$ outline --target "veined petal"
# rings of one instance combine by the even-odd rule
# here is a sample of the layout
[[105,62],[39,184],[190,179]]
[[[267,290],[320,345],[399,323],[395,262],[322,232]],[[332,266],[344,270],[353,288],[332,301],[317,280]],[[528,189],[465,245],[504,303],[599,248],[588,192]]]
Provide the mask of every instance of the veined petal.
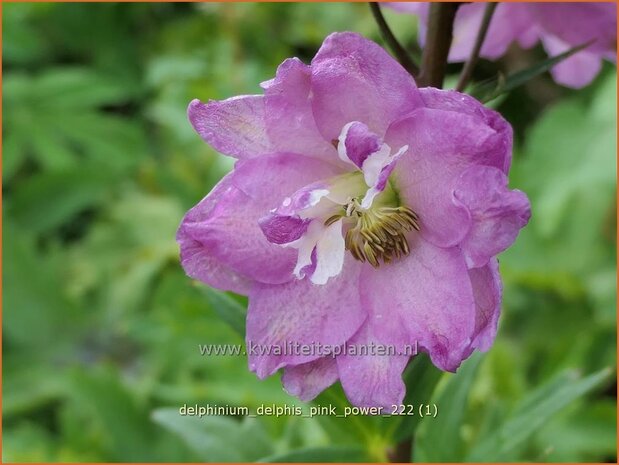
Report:
[[390,314],[384,318],[395,318],[396,313],[408,334],[408,341],[417,342],[420,350],[427,351],[436,366],[447,371],[454,371],[471,352],[470,345],[475,332],[476,310],[472,287],[465,261],[459,248],[439,248],[417,235],[413,235],[411,243],[411,254],[378,270],[364,268],[360,282],[363,306],[371,313],[384,314],[384,309],[389,309]]
[[452,90],[441,90],[433,88],[422,88],[420,92],[425,106],[430,109],[456,112],[476,118],[480,126],[486,126],[495,131],[495,135],[485,143],[488,148],[477,155],[478,163],[491,166],[495,166],[508,174],[511,163],[512,151],[513,132],[510,124],[505,120],[501,114],[482,105],[479,101],[468,95]]
[[[266,239],[257,221],[275,205],[303,185],[334,174],[333,167],[316,159],[287,154],[277,154],[238,162],[233,172],[223,178],[210,194],[187,213],[178,231],[177,239],[180,245],[183,264],[188,274],[216,287],[240,291],[239,282],[255,280],[272,284],[285,282],[294,278],[292,274],[296,260],[295,251],[277,246]],[[210,270],[218,273],[209,278]],[[275,180],[273,173],[277,173],[279,177]],[[233,283],[230,276],[236,277]]]
[[311,84],[313,114],[318,128],[324,139],[329,141],[337,138],[342,128],[351,121],[361,121],[380,137],[384,134],[390,122],[422,105],[417,88],[411,75],[405,70],[378,45],[354,33],[347,32],[330,34],[326,39],[311,64],[312,73]]
[[[359,406],[392,408],[390,406],[402,404],[405,392],[405,386],[401,375],[411,356],[406,354],[407,346],[412,347],[414,343],[400,315],[387,305],[377,306],[373,300],[366,303],[370,290],[362,291],[362,303],[369,313],[368,318],[359,330],[347,343],[347,352],[337,357],[338,369],[342,386],[352,404]],[[369,268],[363,272],[367,280],[372,272]],[[386,354],[387,348],[397,350],[397,354]],[[380,345],[386,352],[377,352]]]
[[177,241],[180,246],[180,258],[181,264],[188,276],[203,282],[215,288],[246,295],[251,287],[252,280],[224,264],[198,241],[194,239],[185,231],[182,224],[177,234]]
[[482,267],[470,269],[469,273],[475,301],[476,308],[475,333],[473,338],[472,347],[486,352],[491,346],[496,335],[501,308],[502,284],[499,272],[498,261],[496,258],[492,258],[488,264]]
[[264,100],[263,96],[255,95],[233,97],[222,101],[211,101],[203,103],[196,99],[189,104],[188,111],[189,120],[198,134],[218,152],[241,159],[251,158],[275,151],[267,135],[266,129]]
[[305,402],[311,401],[321,392],[330,386],[338,380],[338,371],[336,361],[334,357],[327,356],[304,364],[293,366],[287,366],[282,377],[282,381],[285,391]]
[[310,220],[294,216],[282,215],[275,213],[269,213],[269,215],[260,219],[259,224],[268,241],[274,244],[280,245],[290,243],[295,241],[302,237],[307,231]]
[[525,194],[521,191],[508,189],[508,180],[504,173],[496,168],[484,166],[475,166],[464,171],[456,183],[454,194],[455,199],[467,208],[471,215],[472,224],[470,229],[460,245],[465,255],[468,266],[474,268],[486,265],[492,257],[508,248],[515,240],[520,230],[527,224],[531,214],[530,204]]
[[317,128],[312,111],[310,91],[311,81],[311,69],[297,58],[292,58],[284,61],[278,68],[275,78],[262,84],[265,91],[264,101],[266,128],[269,137],[277,151],[283,151],[303,154],[307,156],[320,158],[331,163],[338,164],[339,160],[330,141],[323,138]]
[[411,116],[392,125],[387,135],[387,140],[390,145],[399,146],[408,145],[409,149],[406,156],[400,159],[392,175],[394,188],[403,202],[419,215],[421,227],[420,233],[428,240],[441,247],[450,247],[459,244],[465,236],[470,226],[470,215],[467,208],[453,202],[453,190],[455,181],[459,175],[475,158],[483,141],[492,135],[494,131],[479,125],[470,117],[453,112],[422,109],[414,112]]
[[[280,285],[269,285],[257,283],[250,293],[247,321],[247,343],[269,349],[268,353],[249,354],[249,367],[261,378],[271,375],[281,367],[309,362],[321,357],[320,353],[305,354],[284,352],[285,347],[296,344],[304,344],[311,345],[317,343],[325,345],[339,346],[345,343],[357,330],[366,318],[366,313],[361,306],[359,296],[359,276],[361,265],[348,256],[342,273],[320,286],[315,285],[308,279],[296,280]],[[274,347],[279,347],[281,355],[274,354]]]
[[456,92],[435,91],[422,94],[431,108],[419,109],[392,125],[385,139],[392,146],[409,146],[408,152],[398,163],[392,176],[394,187],[406,204],[419,214],[421,221],[421,234],[436,245],[443,247],[449,247],[459,244],[466,235],[471,223],[470,214],[466,208],[454,201],[453,194],[455,183],[462,172],[471,166],[480,165],[494,166],[507,172],[509,165],[509,158],[507,154],[511,152],[511,130],[506,129],[494,112],[480,110],[481,104],[473,99]]

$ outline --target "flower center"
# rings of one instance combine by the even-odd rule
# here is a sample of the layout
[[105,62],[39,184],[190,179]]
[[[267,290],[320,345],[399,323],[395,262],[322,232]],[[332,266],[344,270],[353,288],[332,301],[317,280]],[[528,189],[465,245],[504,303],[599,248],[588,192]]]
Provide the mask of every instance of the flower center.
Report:
[[400,205],[389,179],[398,161],[409,149],[406,145],[394,150],[364,124],[359,122],[352,122],[345,125],[337,141],[337,155],[349,170],[333,178],[305,186],[284,200],[280,206],[270,211],[259,223],[267,239],[273,244],[298,249],[297,260],[293,273],[299,280],[308,276],[314,284],[325,284],[329,278],[337,276],[343,268],[346,250],[357,260],[369,263],[376,268],[410,253],[407,235],[410,231],[420,229],[419,217],[410,207]]
[[370,263],[373,267],[378,268],[382,262],[388,264],[393,260],[409,254],[410,250],[406,234],[414,229],[419,231],[419,217],[413,210],[405,206],[393,207],[385,206],[372,208],[367,210],[362,209],[358,198],[354,198],[346,205],[344,214],[336,214],[327,219],[324,223],[327,227],[344,217],[346,222],[350,225],[345,234],[345,247],[356,260]]

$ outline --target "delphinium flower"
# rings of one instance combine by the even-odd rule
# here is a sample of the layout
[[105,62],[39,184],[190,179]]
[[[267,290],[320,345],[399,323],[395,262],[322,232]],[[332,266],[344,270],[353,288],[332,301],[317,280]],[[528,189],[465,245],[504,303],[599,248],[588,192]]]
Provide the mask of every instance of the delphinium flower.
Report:
[[[569,87],[578,88],[588,85],[599,72],[604,59],[616,63],[617,26],[616,25],[617,7],[615,2],[599,3],[502,3],[498,5],[491,21],[489,29],[480,52],[480,56],[493,60],[503,55],[511,44],[517,42],[522,48],[529,48],[540,42],[551,57],[560,54],[580,45],[591,42],[586,48],[567,58],[553,67],[551,73],[556,82]],[[481,23],[485,6],[482,2],[460,5],[455,19],[452,44],[449,56],[449,62],[461,62],[468,59]],[[403,2],[387,4],[397,11],[418,14],[421,20],[419,39],[423,43],[429,8],[429,3]]]
[[[350,402],[360,406],[386,406],[401,403],[405,390],[401,375],[410,358],[411,345],[427,353],[436,367],[453,372],[475,349],[488,350],[495,336],[501,301],[501,283],[496,255],[511,245],[530,216],[530,205],[524,193],[507,188],[512,146],[512,128],[501,116],[465,94],[431,88],[418,89],[412,77],[378,45],[353,33],[336,33],[328,36],[309,66],[294,58],[283,61],[273,79],[263,83],[264,95],[240,96],[221,101],[192,101],[187,112],[194,129],[217,151],[238,159],[233,170],[220,181],[209,194],[186,214],[178,231],[182,264],[188,275],[218,289],[249,295],[246,343],[262,350],[249,354],[249,367],[262,379],[283,368],[283,386],[291,394],[308,401],[339,379]],[[391,355],[339,349],[372,345],[397,348]],[[332,353],[285,350],[293,344],[332,347]]]

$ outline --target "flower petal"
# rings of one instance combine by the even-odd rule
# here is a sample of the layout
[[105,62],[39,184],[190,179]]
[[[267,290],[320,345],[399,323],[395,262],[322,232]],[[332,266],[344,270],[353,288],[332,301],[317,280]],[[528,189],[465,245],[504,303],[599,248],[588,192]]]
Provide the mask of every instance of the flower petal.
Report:
[[267,133],[277,151],[298,153],[308,156],[321,158],[332,163],[339,164],[336,152],[330,141],[323,138],[316,126],[310,100],[311,68],[296,58],[292,58],[284,61],[278,68],[275,78],[262,84],[265,91],[264,103]]
[[354,164],[357,168],[361,169],[364,162],[370,154],[377,152],[381,147],[382,141],[377,135],[370,131],[366,124],[355,121],[345,125],[338,137],[338,156],[342,161]]
[[267,377],[283,366],[305,363],[320,358],[323,354],[314,351],[309,354],[286,351],[286,347],[296,344],[304,344],[311,345],[316,343],[340,346],[354,334],[366,318],[366,314],[360,304],[358,283],[360,264],[350,257],[346,258],[343,272],[323,285],[313,285],[309,279],[291,281],[281,285],[269,285],[257,283],[249,295],[249,302],[246,337],[248,346],[255,345],[266,349],[261,353],[249,354],[249,368],[261,378]]
[[531,11],[531,15],[543,30],[542,38],[548,37],[554,37],[567,44],[566,49],[594,40],[586,49],[587,53],[602,54],[610,51],[616,54],[617,30],[617,2],[563,2],[552,4],[547,4],[543,2],[537,2],[527,5]]
[[[239,290],[227,277],[233,272],[238,282],[241,278],[274,284],[285,282],[294,278],[292,273],[296,262],[296,254],[294,250],[283,248],[268,241],[259,227],[258,220],[285,198],[303,186],[322,178],[328,178],[334,174],[332,166],[315,159],[289,154],[276,154],[238,162],[234,170],[221,180],[211,193],[187,213],[178,231],[177,239],[180,244],[183,263],[187,273],[215,287],[233,290]],[[210,271],[218,272],[216,276],[209,276]]]
[[[496,8],[480,53],[482,57],[493,60],[503,55],[513,41],[522,36],[527,36],[534,25],[528,5],[499,3]],[[486,6],[484,3],[468,3],[459,7],[454,25],[452,45],[450,49],[449,58],[450,62],[466,61],[469,57],[475,42]]]
[[[453,191],[457,179],[464,170],[473,165],[488,165],[508,169],[507,154],[511,149],[511,131],[505,130],[498,131],[488,124],[487,112],[477,110],[481,106],[476,100],[464,97],[460,100],[455,97],[462,94],[445,92],[438,95],[431,93],[428,100],[434,105],[438,99],[441,104],[457,111],[426,108],[417,110],[391,126],[385,139],[389,145],[397,147],[408,145],[408,152],[399,160],[392,176],[393,184],[405,204],[419,214],[421,223],[421,234],[436,245],[446,247],[457,245],[466,235],[471,223],[469,212],[453,199]],[[466,112],[462,110],[468,105],[473,107]],[[446,99],[439,98],[447,95]]]
[[334,357],[326,356],[313,361],[299,365],[285,367],[282,381],[285,391],[305,402],[313,400],[317,395],[337,381],[338,377],[338,371],[336,361]]
[[471,96],[452,90],[441,90],[433,88],[422,88],[420,93],[426,107],[437,110],[453,111],[478,118],[480,125],[485,125],[497,132],[494,138],[494,144],[488,144],[491,150],[478,155],[480,164],[495,166],[508,174],[511,163],[513,134],[511,125],[505,120],[501,114],[484,106]]
[[271,212],[267,216],[260,219],[259,224],[265,236],[269,242],[280,245],[289,243],[299,239],[305,234],[311,221],[307,219],[303,219],[297,216],[283,215]]
[[419,350],[427,351],[435,365],[443,370],[454,371],[471,352],[470,345],[475,329],[476,310],[471,283],[462,253],[457,247],[445,249],[437,247],[425,240],[419,235],[412,235],[410,255],[378,269],[365,268],[361,276],[360,285],[363,305],[371,315],[390,312],[384,316],[389,320],[399,317],[403,327],[407,330],[409,339],[413,343],[418,342]]
[[310,278],[314,284],[323,285],[331,278],[340,274],[343,267],[345,256],[345,243],[342,231],[342,220],[339,220],[325,228],[325,230],[316,244],[316,267]]
[[[569,57],[552,67],[550,72],[556,82],[565,86],[578,89],[590,84],[600,71],[602,64],[602,57],[597,54],[589,52],[585,49]],[[546,35],[542,39],[542,44],[549,55],[554,56],[565,52],[573,47],[554,36]]]
[[408,146],[401,147],[395,154],[391,154],[391,149],[387,144],[383,144],[382,149],[367,158],[363,165],[363,169],[364,179],[370,188],[366,193],[361,204],[362,208],[369,208],[372,204],[375,197],[384,190],[391,174],[395,168],[398,161],[408,150]]
[[188,109],[188,117],[196,132],[209,144],[220,153],[242,159],[252,158],[265,153],[270,153],[275,151],[267,135],[265,123],[265,116],[264,97],[257,95],[249,95],[230,98],[222,101],[211,100],[207,103],[203,103],[196,99],[190,102]]
[[251,287],[251,280],[224,264],[215,257],[199,242],[186,233],[182,224],[177,235],[177,240],[180,245],[180,261],[187,275],[194,279],[201,281],[215,288],[246,295]]
[[[406,354],[407,347],[414,344],[399,313],[394,312],[389,306],[375,306],[372,301],[367,304],[370,315],[359,331],[347,342],[347,352],[337,357],[338,369],[342,386],[348,398],[352,404],[362,407],[383,407],[389,410],[392,405],[398,405],[402,403],[405,392],[405,386],[401,375],[411,356]],[[380,345],[385,351],[395,349],[399,355],[379,352]],[[362,306],[367,298],[368,292],[362,292]],[[363,274],[371,273],[368,265]]]
[[325,139],[330,141],[336,139],[345,125],[353,121],[361,121],[380,137],[384,134],[390,122],[421,105],[420,97],[413,79],[402,67],[379,46],[357,34],[347,32],[330,34],[326,39],[312,62],[312,100],[314,116],[319,130]]
[[494,257],[488,264],[480,268],[474,268],[469,270],[469,275],[474,295],[476,308],[475,329],[475,333],[472,344],[472,347],[486,352],[491,346],[496,335],[499,316],[501,308],[502,285],[498,265],[498,260]]
[[470,229],[460,245],[465,255],[467,264],[471,268],[485,266],[491,258],[508,248],[515,240],[520,230],[527,224],[531,214],[529,201],[526,195],[521,191],[508,189],[508,180],[503,172],[494,167],[476,166],[468,169],[462,174],[456,184],[454,195],[456,199],[469,209],[473,221]]

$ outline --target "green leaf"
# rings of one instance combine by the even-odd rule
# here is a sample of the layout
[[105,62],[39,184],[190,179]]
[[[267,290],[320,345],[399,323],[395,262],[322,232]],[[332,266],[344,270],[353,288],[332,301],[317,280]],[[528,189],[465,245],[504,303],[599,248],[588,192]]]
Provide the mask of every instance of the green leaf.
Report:
[[79,311],[67,298],[63,291],[61,277],[61,266],[36,249],[35,242],[29,231],[17,227],[11,219],[5,218],[2,238],[4,255],[3,296],[3,326],[4,334],[11,343],[40,350],[42,355],[48,353],[50,348],[56,348],[62,341],[58,341],[58,333],[69,338],[80,315]]
[[543,427],[552,416],[576,400],[607,381],[611,372],[609,368],[581,379],[573,372],[563,373],[538,388],[525,397],[509,418],[497,432],[482,439],[476,444],[467,457],[467,461],[493,461],[497,462],[518,460],[517,451],[533,433]]
[[536,64],[531,67],[506,77],[502,75],[484,82],[477,84],[469,93],[482,102],[486,103],[511,90],[527,82],[533,78],[549,70],[554,66],[567,58],[589,46],[592,42],[591,41],[572,48],[565,52],[547,59]]
[[206,286],[199,286],[214,312],[226,323],[243,337],[245,336],[245,330],[246,308],[240,303],[225,293]]
[[134,93],[119,76],[105,76],[91,69],[76,67],[59,67],[45,70],[36,76],[16,71],[7,74],[3,87],[6,96],[2,106],[7,116],[4,122],[4,130],[11,147],[8,178],[22,165],[27,157],[33,157],[44,169],[63,169],[84,159],[97,160],[103,164],[122,167],[131,167],[146,150],[146,139],[142,123],[138,120],[114,114],[102,107],[133,103]]
[[149,422],[147,413],[142,405],[135,400],[131,392],[121,383],[117,373],[106,369],[87,373],[83,372],[75,372],[72,393],[74,400],[80,404],[82,410],[93,414],[95,420],[104,432],[112,461],[124,461],[137,462],[157,460],[158,455],[157,451],[156,430],[153,424]]
[[224,416],[205,416],[201,418],[196,416],[181,416],[178,409],[172,408],[156,409],[152,414],[152,419],[166,429],[178,435],[196,454],[201,460],[209,462],[242,462],[253,461],[272,453],[269,438],[256,418],[246,418],[240,421]]
[[36,411],[59,400],[67,391],[67,379],[56,376],[59,368],[50,361],[43,362],[42,358],[39,354],[35,359],[38,364],[33,363],[33,357],[17,356],[9,356],[5,355],[3,360],[4,370],[11,375],[3,378],[3,419],[8,420]]
[[475,354],[462,365],[456,374],[451,376],[446,386],[432,402],[438,406],[438,412],[436,418],[425,417],[415,438],[414,461],[425,462],[460,462],[464,454],[464,444],[460,433],[464,419],[469,393],[482,359],[481,354]]
[[260,459],[257,463],[359,463],[373,461],[362,446],[330,446],[328,447],[323,447],[307,448],[274,455]]
[[607,309],[607,319],[614,319],[614,306],[616,286],[609,286],[616,271],[614,221],[616,205],[616,109],[607,102],[616,101],[616,73],[612,73],[596,93],[590,105],[585,105],[578,99],[566,100],[548,108],[528,134],[522,153],[527,155],[517,160],[510,175],[511,186],[526,191],[532,206],[532,216],[529,225],[522,230],[515,244],[502,255],[503,271],[515,273],[517,278],[533,282],[545,282],[551,284],[564,295],[569,295],[586,290]]
[[9,199],[9,209],[12,215],[20,226],[34,233],[41,233],[57,227],[70,220],[76,213],[102,200],[106,192],[116,185],[117,178],[114,172],[107,168],[97,165],[81,165],[81,166],[54,172],[45,172],[32,176],[22,183],[18,187]]
[[549,451],[548,460],[556,463],[573,461],[578,463],[591,462],[595,461],[595,457],[614,457],[617,450],[616,400],[606,399],[582,403],[576,409],[568,408],[559,414],[540,431],[538,442],[542,449]]
[[42,75],[34,80],[34,86],[37,96],[41,99],[38,103],[42,108],[51,107],[57,109],[65,109],[82,110],[104,105],[117,104],[126,101],[132,97],[132,89],[110,76],[105,76],[92,69],[76,67],[62,67],[48,70]]

